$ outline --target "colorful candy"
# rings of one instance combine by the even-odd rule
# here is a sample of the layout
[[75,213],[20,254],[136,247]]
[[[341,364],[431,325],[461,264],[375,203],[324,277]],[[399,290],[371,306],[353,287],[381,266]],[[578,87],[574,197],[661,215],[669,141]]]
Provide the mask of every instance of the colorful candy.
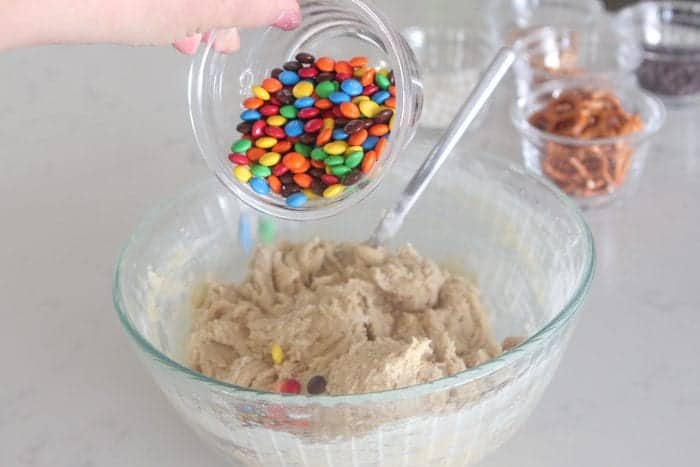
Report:
[[288,394],[301,394],[301,385],[298,380],[292,379],[284,379],[279,383],[278,388],[278,392]]
[[266,196],[282,196],[290,208],[301,208],[311,199],[322,197],[330,199],[340,196],[345,190],[371,172],[384,151],[393,124],[396,90],[390,70],[370,68],[366,57],[354,57],[347,61],[324,57],[317,58],[307,53],[298,53],[296,58],[275,69],[261,83],[251,86],[251,95],[243,101],[242,120],[235,129],[243,135],[231,145],[229,157],[235,179],[248,185],[255,193]]
[[271,355],[272,359],[276,366],[277,365],[281,365],[284,360],[285,355],[284,354],[283,350],[279,344],[273,344],[271,348]]

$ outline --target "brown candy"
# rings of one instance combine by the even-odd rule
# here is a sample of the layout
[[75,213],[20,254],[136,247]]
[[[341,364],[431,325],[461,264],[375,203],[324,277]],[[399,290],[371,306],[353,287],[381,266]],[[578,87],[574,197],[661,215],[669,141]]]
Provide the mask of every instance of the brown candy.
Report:
[[321,375],[317,375],[308,380],[307,386],[307,392],[312,395],[318,395],[324,393],[326,390],[327,382],[325,378]]
[[311,64],[315,62],[315,57],[308,53],[302,52],[298,54],[297,54],[295,58],[299,62],[303,64]]

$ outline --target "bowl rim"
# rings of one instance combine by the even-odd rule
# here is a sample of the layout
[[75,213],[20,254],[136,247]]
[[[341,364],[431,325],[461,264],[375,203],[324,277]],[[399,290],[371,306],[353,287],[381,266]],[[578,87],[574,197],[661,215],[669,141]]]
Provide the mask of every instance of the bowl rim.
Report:
[[[662,50],[649,50],[644,48],[644,44],[639,45],[635,44],[638,38],[637,29],[640,22],[646,22],[644,13],[652,11],[657,13],[662,9],[683,8],[696,15],[700,19],[700,3],[695,1],[683,0],[672,0],[656,1],[646,0],[641,2],[629,5],[623,8],[617,13],[613,19],[613,23],[615,28],[624,39],[633,42],[635,47],[639,47],[641,56],[647,59],[664,62],[681,62],[694,61],[700,59],[700,47],[692,48],[678,47],[676,51],[681,52],[679,55],[673,55],[666,51]],[[656,14],[657,18],[664,20],[663,15]],[[664,21],[665,24],[673,24],[673,22]]]
[[[582,76],[584,77],[568,78],[550,81],[537,88],[530,95],[517,99],[511,106],[511,121],[518,131],[529,139],[535,141],[542,140],[554,142],[563,145],[580,147],[584,146],[607,145],[623,142],[637,144],[647,139],[659,131],[666,119],[666,112],[664,104],[659,98],[641,90],[637,87],[627,83],[611,83],[611,80],[604,76]],[[557,91],[579,87],[595,87],[596,82],[605,83],[601,86],[612,91],[623,88],[637,97],[634,101],[650,110],[651,117],[644,124],[642,130],[630,134],[612,137],[591,139],[583,139],[557,135],[538,129],[530,123],[524,111],[527,106],[544,95]]]
[[579,311],[590,288],[596,270],[596,253],[593,235],[578,206],[552,183],[527,171],[520,165],[481,154],[479,162],[492,164],[503,170],[515,173],[545,187],[570,215],[577,227],[583,234],[585,261],[578,283],[565,304],[553,318],[519,345],[486,362],[450,376],[424,383],[395,389],[355,394],[337,395],[293,395],[262,391],[232,384],[210,378],[187,367],[164,354],[139,332],[129,319],[121,291],[120,279],[122,271],[122,263],[142,231],[146,230],[160,218],[163,213],[176,206],[178,202],[213,184],[220,188],[219,182],[214,178],[198,183],[159,203],[149,210],[136,227],[118,254],[113,274],[112,300],[121,324],[140,349],[168,368],[192,380],[202,383],[211,389],[239,399],[246,399],[260,403],[291,404],[297,406],[331,406],[394,402],[399,400],[416,398],[479,380],[513,364],[538,349],[540,344],[554,333],[562,329]]

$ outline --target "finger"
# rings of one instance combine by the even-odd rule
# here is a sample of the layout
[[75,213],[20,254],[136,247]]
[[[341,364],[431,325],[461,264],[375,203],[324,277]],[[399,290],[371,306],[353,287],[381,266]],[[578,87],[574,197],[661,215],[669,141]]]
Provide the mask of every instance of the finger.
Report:
[[213,1],[189,2],[196,5],[188,14],[189,18],[184,18],[193,29],[193,31],[200,31],[235,27],[244,28],[254,28],[278,23],[288,30],[297,27],[301,21],[299,6],[296,0],[219,0]]
[[202,39],[202,34],[195,34],[182,39],[178,40],[173,43],[173,47],[181,53],[188,55],[193,55],[196,51]]
[[213,46],[217,52],[226,53],[231,53],[237,51],[240,47],[240,37],[237,29],[235,28],[217,31]]

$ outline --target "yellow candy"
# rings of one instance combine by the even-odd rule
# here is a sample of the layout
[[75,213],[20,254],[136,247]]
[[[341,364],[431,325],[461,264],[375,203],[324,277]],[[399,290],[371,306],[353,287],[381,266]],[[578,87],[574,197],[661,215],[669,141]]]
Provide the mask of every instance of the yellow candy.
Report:
[[355,78],[361,78],[368,70],[368,68],[364,67],[363,68],[359,68],[353,72]]
[[332,155],[339,155],[344,153],[348,146],[344,141],[335,141],[325,145],[323,148],[326,153]]
[[359,107],[361,114],[368,118],[373,118],[380,112],[380,108],[378,104],[371,100],[367,100],[359,103]]
[[389,74],[389,70],[386,68],[382,68],[378,70],[377,69],[377,73],[381,74],[385,76],[387,76]]
[[314,199],[319,197],[310,189],[303,189],[302,192],[306,195],[308,199]]
[[278,153],[273,152],[269,152],[260,157],[259,162],[261,165],[270,167],[273,166],[279,162],[282,156]]
[[258,139],[255,143],[256,146],[260,148],[266,149],[270,148],[276,144],[277,144],[278,140],[272,137],[265,136]]
[[364,152],[364,149],[360,146],[351,146],[346,149],[344,154],[347,156],[348,155],[354,152],[361,151],[359,152]]
[[295,85],[292,90],[292,95],[296,98],[308,97],[312,95],[314,91],[314,87],[312,83],[308,81],[301,81]]
[[254,96],[265,101],[269,100],[270,96],[269,92],[262,87],[260,86],[253,86],[252,89]]
[[284,117],[280,115],[273,115],[275,116],[270,116],[266,121],[269,126],[280,127],[284,125],[287,121],[288,120]]
[[335,120],[332,118],[324,118],[323,121],[323,128],[325,129],[329,129],[333,130],[335,126]]
[[364,101],[368,101],[371,99],[367,96],[361,95],[362,96],[357,96],[352,99],[352,101],[354,104],[358,104]]
[[340,184],[335,184],[329,186],[324,190],[323,195],[324,198],[333,198],[341,194],[344,190],[344,185]]
[[394,129],[393,128],[394,120],[395,115],[393,116],[392,116],[389,122],[389,126],[388,124],[390,130]]
[[280,345],[278,344],[273,344],[271,348],[271,354],[273,362],[277,365],[280,365],[284,360],[285,355]]
[[252,174],[248,166],[242,165],[240,166],[236,166],[233,171],[235,177],[241,182],[246,183],[252,178]]

